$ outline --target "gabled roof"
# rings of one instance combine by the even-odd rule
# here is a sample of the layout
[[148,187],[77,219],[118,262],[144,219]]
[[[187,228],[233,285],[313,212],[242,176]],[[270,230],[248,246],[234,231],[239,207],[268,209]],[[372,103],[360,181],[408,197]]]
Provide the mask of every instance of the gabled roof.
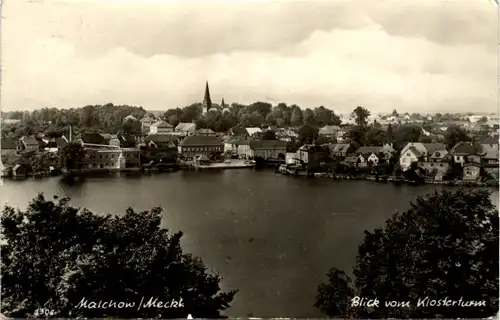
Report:
[[25,136],[20,139],[26,146],[38,146],[39,144],[38,140],[31,136]]
[[184,139],[180,144],[182,146],[221,146],[224,144],[223,143],[219,138],[211,136],[203,136],[199,135],[201,136],[189,136]]
[[195,132],[200,133],[209,134],[213,134],[216,133],[212,130],[208,128],[201,128],[203,129],[199,129]]
[[175,129],[177,131],[192,131],[192,132],[196,131],[196,124],[194,123],[179,123]]
[[486,153],[483,149],[480,144],[475,144],[471,142],[460,142],[454,146],[450,151],[451,154],[456,155],[463,155],[478,154],[478,155]]
[[427,152],[429,155],[434,153],[435,151],[440,150],[445,150],[446,148],[444,144],[440,143],[423,143],[424,146],[427,150]]
[[263,149],[261,148],[267,149],[282,148],[286,148],[286,143],[282,141],[276,140],[262,140],[258,141],[251,141],[249,146],[253,149],[258,148]]
[[408,148],[408,151],[411,151],[416,157],[420,157],[422,154],[416,147],[412,146]]
[[364,147],[360,147],[356,152],[356,153],[361,154],[365,154],[370,153],[368,154],[374,153],[376,154],[380,152],[382,148],[383,147],[373,146],[362,146]]
[[149,122],[153,122],[156,121],[152,118],[148,116],[146,116],[140,120],[141,122],[142,123]]
[[152,125],[152,127],[163,128],[173,128],[173,126],[167,122],[162,120],[160,120],[156,122]]
[[15,141],[6,138],[2,138],[1,140],[1,144],[0,146],[2,150],[13,150],[17,149],[17,145],[16,145]]
[[250,128],[245,128],[249,135],[253,135],[253,134],[262,132],[261,128],[255,127],[248,127]]
[[309,144],[306,144],[299,148],[299,150],[309,152],[325,152],[325,149],[321,146]]
[[79,139],[81,139],[84,143],[93,144],[103,144],[101,145],[107,144],[106,138],[102,135],[98,133],[92,132],[86,132],[88,133],[83,133],[81,134]]

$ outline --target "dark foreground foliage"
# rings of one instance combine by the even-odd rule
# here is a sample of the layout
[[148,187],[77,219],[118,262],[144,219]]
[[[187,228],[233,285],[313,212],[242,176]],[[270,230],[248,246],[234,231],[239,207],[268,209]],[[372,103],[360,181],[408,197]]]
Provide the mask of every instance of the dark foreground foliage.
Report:
[[[155,208],[148,212],[136,212],[129,208],[123,217],[96,215],[87,210],[80,210],[69,205],[69,199],[49,201],[40,195],[33,200],[25,211],[7,207],[3,209],[1,222],[3,235],[1,270],[2,313],[11,317],[27,317],[35,315],[39,309],[54,311],[53,317],[79,317],[100,318],[105,317],[138,318],[156,317],[167,318],[186,318],[189,313],[194,317],[220,318],[220,311],[228,308],[237,291],[222,292],[219,286],[220,276],[208,274],[206,267],[199,259],[183,253],[180,244],[182,233],[169,234],[168,230],[161,228],[161,208]],[[83,298],[89,301],[109,301],[136,302],[135,308],[75,308]],[[182,299],[183,308],[143,308],[138,310],[137,305],[143,297],[147,300],[152,297],[164,302]]]
[[[404,213],[397,213],[387,221],[385,227],[366,233],[364,242],[359,248],[359,252],[353,272],[356,279],[354,283],[344,272],[334,268],[328,272],[328,281],[319,286],[317,299],[315,305],[326,314],[333,317],[394,318],[433,318],[441,316],[447,318],[486,318],[497,314],[499,306],[498,299],[499,254],[498,233],[499,221],[497,208],[491,203],[489,191],[480,190],[453,191],[444,191],[417,198],[416,202],[411,204],[411,209]],[[418,306],[418,301],[427,298],[431,300],[480,301],[484,301],[486,305],[478,307],[448,306]],[[368,308],[352,307],[351,299],[356,296],[380,300],[379,308]],[[410,307],[385,307],[385,301],[411,301]]]

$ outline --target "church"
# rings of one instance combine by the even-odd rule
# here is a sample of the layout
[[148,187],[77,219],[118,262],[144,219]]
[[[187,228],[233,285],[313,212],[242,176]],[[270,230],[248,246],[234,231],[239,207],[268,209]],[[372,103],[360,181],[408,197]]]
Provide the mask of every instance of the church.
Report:
[[[208,81],[206,83],[205,93],[202,107],[203,109],[203,115],[209,114],[208,113],[208,112],[213,111],[218,111],[218,109],[214,106],[212,106],[212,105],[209,88]],[[229,110],[225,104],[224,99],[222,99],[221,106],[221,111],[224,112],[229,112]]]

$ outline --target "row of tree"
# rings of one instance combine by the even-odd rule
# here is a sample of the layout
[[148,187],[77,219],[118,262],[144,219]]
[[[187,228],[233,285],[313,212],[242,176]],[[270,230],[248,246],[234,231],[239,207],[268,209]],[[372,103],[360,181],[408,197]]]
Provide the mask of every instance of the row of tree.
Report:
[[[124,216],[101,215],[69,205],[69,199],[48,200],[40,195],[32,201],[27,209],[4,208],[0,217],[2,230],[1,289],[2,298],[1,313],[11,317],[27,318],[35,316],[67,318],[186,318],[189,314],[197,318],[219,318],[233,300],[237,291],[222,291],[219,285],[221,279],[219,275],[210,273],[200,259],[183,252],[180,241],[182,233],[172,233],[161,227],[162,216],[160,207],[143,213],[128,209]],[[329,317],[356,318],[486,318],[498,313],[499,279],[499,217],[489,192],[482,190],[436,192],[417,199],[406,212],[394,214],[382,228],[366,231],[352,273],[354,280],[345,272],[334,268],[329,271],[327,281],[319,286],[315,305]],[[156,297],[160,301],[183,300],[180,308],[77,308],[80,301],[137,301],[142,297]],[[478,302],[478,306],[466,307],[455,304],[433,304],[417,306],[419,300],[441,300],[446,299],[453,301]],[[378,307],[371,308],[353,303],[355,297],[380,300]],[[409,306],[392,306],[390,301],[410,302]]]

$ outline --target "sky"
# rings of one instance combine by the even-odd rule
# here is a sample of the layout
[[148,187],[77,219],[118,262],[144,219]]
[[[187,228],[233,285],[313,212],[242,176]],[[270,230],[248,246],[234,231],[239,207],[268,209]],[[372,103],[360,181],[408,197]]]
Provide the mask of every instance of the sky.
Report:
[[492,0],[329,0],[233,1],[113,0],[4,0],[2,7],[1,44],[2,75],[1,84],[1,106],[3,111],[32,110],[43,107],[72,108],[109,103],[141,106],[148,110],[165,110],[203,101],[205,82],[209,82],[212,100],[247,104],[258,101],[293,104],[306,108],[324,106],[340,113],[347,113],[360,104],[374,113],[391,111],[428,113],[441,112],[498,112],[498,9]]

